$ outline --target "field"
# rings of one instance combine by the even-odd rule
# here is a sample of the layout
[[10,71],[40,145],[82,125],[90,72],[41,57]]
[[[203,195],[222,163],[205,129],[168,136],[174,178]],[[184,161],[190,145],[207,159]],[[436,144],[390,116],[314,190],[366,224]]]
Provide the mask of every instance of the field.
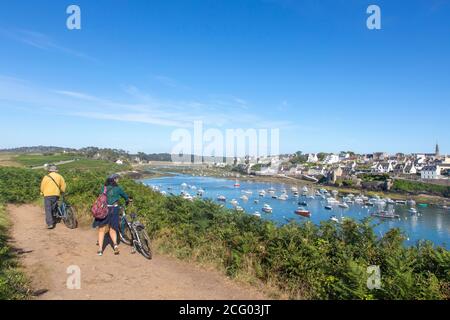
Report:
[[12,160],[24,166],[29,167],[43,166],[44,164],[53,163],[57,163],[63,161],[67,161],[81,158],[79,155],[71,154],[57,154],[53,155],[31,154],[21,154],[13,157]]

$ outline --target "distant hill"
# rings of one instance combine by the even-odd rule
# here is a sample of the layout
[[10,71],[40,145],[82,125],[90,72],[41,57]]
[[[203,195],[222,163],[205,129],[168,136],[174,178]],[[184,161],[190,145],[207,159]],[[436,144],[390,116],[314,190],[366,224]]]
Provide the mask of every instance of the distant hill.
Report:
[[77,149],[60,147],[54,146],[31,146],[29,147],[22,147],[6,149],[0,149],[0,152],[23,153],[52,153],[73,152],[77,152]]
[[[53,146],[32,146],[28,147],[22,147],[6,149],[0,149],[0,152],[5,152],[23,154],[34,153],[45,154],[49,155],[59,153],[71,153],[88,158],[109,161],[115,161],[119,159],[129,162],[167,161],[172,161],[172,155],[169,153],[153,153],[149,154],[140,152],[133,154],[121,149],[101,148],[91,146],[78,149]],[[225,162],[227,158],[218,159],[214,160],[214,158],[208,157],[202,157],[203,160],[207,162],[221,161]],[[188,159],[190,158],[193,163],[194,160],[194,155],[187,155]]]

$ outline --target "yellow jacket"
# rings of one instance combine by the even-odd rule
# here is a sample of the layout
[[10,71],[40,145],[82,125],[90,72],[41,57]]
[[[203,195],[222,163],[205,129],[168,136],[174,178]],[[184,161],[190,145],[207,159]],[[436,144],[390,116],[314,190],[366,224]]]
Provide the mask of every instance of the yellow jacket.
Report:
[[66,188],[66,184],[64,178],[59,174],[55,172],[52,172],[45,176],[44,177],[41,183],[41,192],[45,197],[48,196],[60,196],[60,190],[65,193]]

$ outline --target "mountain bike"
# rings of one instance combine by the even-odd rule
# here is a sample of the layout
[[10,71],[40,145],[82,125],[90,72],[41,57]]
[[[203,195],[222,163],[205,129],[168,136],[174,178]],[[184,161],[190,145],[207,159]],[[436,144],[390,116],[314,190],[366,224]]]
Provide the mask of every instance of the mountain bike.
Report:
[[53,212],[53,216],[58,223],[62,220],[66,227],[70,229],[74,229],[78,226],[78,222],[76,218],[76,213],[74,208],[64,200],[64,195],[62,194],[58,202],[54,204]]
[[121,241],[128,245],[133,246],[133,252],[137,251],[142,254],[145,258],[150,259],[152,258],[152,251],[151,246],[150,239],[147,233],[143,224],[137,220],[137,213],[131,213],[128,219],[126,212],[125,207],[122,207],[122,213],[120,218],[119,229],[119,236]]

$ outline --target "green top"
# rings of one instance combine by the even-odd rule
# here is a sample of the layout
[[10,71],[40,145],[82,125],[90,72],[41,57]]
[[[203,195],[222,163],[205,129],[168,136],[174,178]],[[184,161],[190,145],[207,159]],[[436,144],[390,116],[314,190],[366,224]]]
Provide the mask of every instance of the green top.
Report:
[[[121,197],[127,201],[129,198],[128,196],[120,186],[107,186],[107,193],[108,205],[112,205],[119,201]],[[103,193],[104,189],[102,186],[101,193]]]

